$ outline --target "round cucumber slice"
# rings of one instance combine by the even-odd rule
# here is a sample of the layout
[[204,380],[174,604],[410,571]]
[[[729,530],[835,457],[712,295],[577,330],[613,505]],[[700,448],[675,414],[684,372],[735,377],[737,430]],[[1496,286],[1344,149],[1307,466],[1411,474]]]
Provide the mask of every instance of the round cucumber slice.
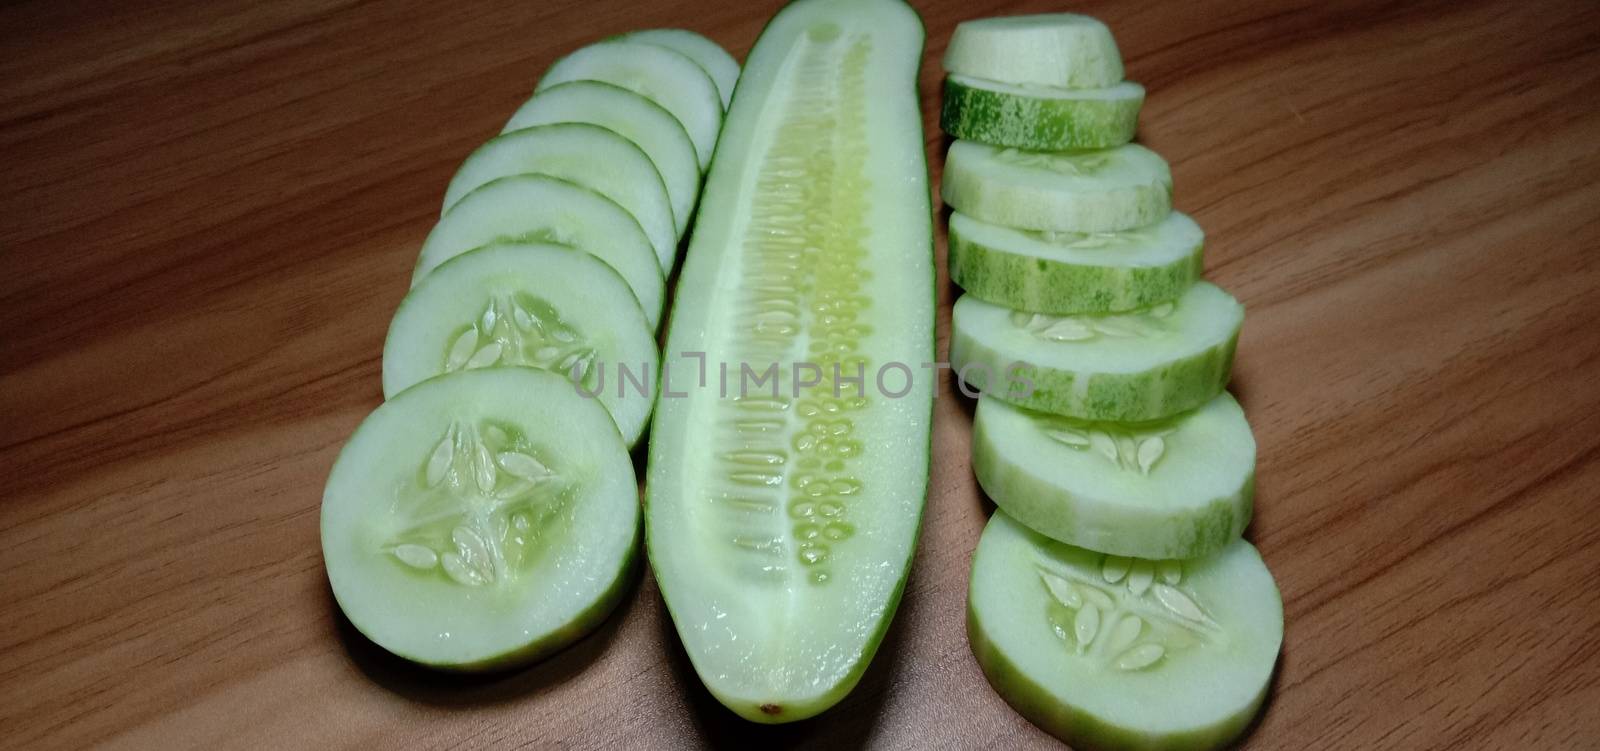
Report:
[[724,109],[728,106],[740,72],[739,64],[728,52],[719,45],[702,35],[685,29],[668,28],[638,31],[623,35],[622,39],[655,44],[674,50],[690,58],[709,74],[713,80],[719,93]]
[[1093,552],[1048,540],[998,510],[988,523],[975,553],[968,605],[968,640],[989,683],[1014,709],[1041,728],[1077,748],[1200,749],[1225,747],[1242,733],[1263,703],[1283,638],[1282,598],[1272,577],[1253,545],[1238,539],[1211,557],[1185,561],[1132,559]]
[[644,151],[658,172],[668,194],[677,236],[681,238],[692,215],[698,196],[701,174],[693,144],[679,122],[668,112],[650,100],[620,87],[596,81],[575,81],[548,88],[529,99],[509,120],[503,133],[536,126],[567,122],[588,123],[611,130],[628,139]]
[[536,92],[570,81],[591,80],[614,84],[650,99],[669,111],[681,124],[694,144],[699,165],[702,170],[708,165],[721,127],[723,109],[721,97],[711,76],[688,56],[660,45],[626,40],[611,40],[586,46],[557,61],[537,84]]
[[1146,558],[1196,558],[1218,551],[1241,535],[1251,516],[1256,448],[1251,430],[1238,403],[1226,391],[1195,410],[1166,420],[1137,424],[1088,422],[1022,409],[987,396],[979,400],[973,430],[973,465],[978,481],[990,498],[1013,518],[1044,535],[1066,543],[1108,553]]
[[1146,94],[1143,86],[1128,81],[1097,89],[1059,89],[1028,84],[1020,86],[951,74],[945,81],[940,127],[952,137],[994,145],[1041,151],[1108,148],[1132,141],[1136,131],[1138,115]]
[[675,261],[678,235],[666,187],[648,156],[632,142],[613,131],[585,123],[561,123],[522,129],[498,136],[485,143],[465,160],[447,187],[442,214],[447,212],[471,191],[495,179],[518,174],[546,174],[590,188],[626,209],[644,230],[664,269],[671,268]]
[[425,241],[411,282],[413,287],[444,262],[470,250],[500,242],[549,242],[574,247],[597,257],[622,276],[637,299],[652,330],[658,325],[664,304],[665,280],[659,259],[640,226],[624,208],[588,188],[548,175],[526,174],[495,179],[467,194],[440,219]]
[[442,264],[405,295],[391,323],[383,353],[383,386],[388,398],[421,381],[445,373],[499,366],[524,366],[555,371],[567,377],[567,390],[595,398],[611,415],[628,446],[637,443],[653,407],[658,355],[652,331],[623,279],[607,265],[592,256],[562,245],[505,243],[470,251]]
[[1097,151],[1049,153],[997,147],[971,141],[957,140],[948,151],[941,190],[944,201],[954,209],[984,221],[1021,229],[1084,232],[1112,232],[1146,226],[1164,219],[1171,210],[1172,179],[1167,163],[1153,152],[1135,143]]
[[1013,311],[964,294],[954,305],[950,351],[951,365],[964,383],[1019,406],[1086,420],[1129,422],[1162,419],[1197,407],[1221,393],[1228,380],[1244,310],[1228,293],[1206,282],[1197,282],[1180,299],[1144,310],[1118,314],[1059,316]]
[[378,645],[406,659],[446,670],[501,669],[537,659],[591,632],[620,603],[635,562],[641,518],[632,462],[609,417],[597,402],[576,395],[566,378],[527,368],[500,368],[450,374],[424,382],[386,401],[362,422],[340,453],[329,476],[321,508],[321,540],[326,569],[335,598],[353,625]]
[[1110,86],[1123,80],[1124,70],[1119,50],[1109,29],[1100,21],[1091,17],[1066,13],[983,18],[960,23],[953,33],[943,61],[944,68],[950,73],[1016,84],[1033,84],[1066,88],[1096,88]]
[[1111,233],[1082,233],[1017,230],[978,220],[956,211],[948,221],[950,275],[969,295],[1016,310],[1056,314],[1120,312],[1151,306],[1178,298],[1201,276],[1204,233],[1191,218],[1175,211],[1153,226]]

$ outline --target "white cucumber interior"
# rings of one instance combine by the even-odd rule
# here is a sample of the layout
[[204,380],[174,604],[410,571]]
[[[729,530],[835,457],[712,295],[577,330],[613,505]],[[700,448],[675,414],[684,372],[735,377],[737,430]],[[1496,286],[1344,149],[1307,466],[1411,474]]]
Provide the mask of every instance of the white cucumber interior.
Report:
[[1214,748],[1224,746],[1244,729],[1261,703],[1274,668],[1283,636],[1282,603],[1276,584],[1254,547],[1239,539],[1213,556],[1189,561],[1131,559],[1098,553],[1048,540],[997,510],[987,526],[975,554],[969,597],[969,639],[989,681],[1008,702],[1037,724],[1078,748]]
[[1162,221],[1151,226],[1116,232],[1081,233],[1077,232],[1020,230],[976,219],[954,211],[949,218],[950,232],[992,251],[1079,266],[1140,268],[1166,265],[1190,256],[1204,241],[1204,232],[1192,218],[1180,212],[1172,212]]
[[445,373],[502,366],[522,366],[554,371],[566,377],[569,392],[590,394],[609,411],[628,446],[639,440],[654,401],[658,356],[652,331],[627,285],[615,271],[591,255],[561,245],[509,243],[493,245],[463,254],[439,266],[406,295],[392,321],[384,348],[383,379],[385,396],[390,397],[421,381]]
[[598,81],[575,81],[548,88],[533,96],[509,119],[503,133],[536,126],[568,122],[588,123],[609,129],[628,139],[645,152],[657,170],[668,194],[678,236],[683,234],[697,201],[701,174],[693,143],[677,119],[654,102],[626,89]]
[[602,41],[585,47],[557,61],[537,84],[536,92],[564,83],[577,80],[594,80],[613,84],[642,95],[668,110],[682,125],[694,144],[701,169],[708,165],[720,131],[723,109],[721,97],[711,76],[688,56],[658,44],[623,40]]
[[1067,88],[1094,88],[1110,86],[1123,80],[1124,72],[1121,56],[1110,30],[1099,20],[1079,14],[1056,13],[1032,15],[992,17],[963,22],[955,28],[943,61],[944,68],[950,73],[1016,84],[1034,84]]
[[424,242],[412,280],[413,287],[441,264],[469,250],[500,242],[548,242],[570,246],[594,255],[621,275],[635,295],[652,329],[659,324],[665,293],[665,280],[659,257],[633,216],[615,202],[578,184],[545,175],[527,174],[498,178],[466,194],[437,223]]
[[1134,143],[1107,149],[1072,152],[1038,152],[998,147],[960,139],[949,147],[942,190],[945,201],[954,209],[983,220],[1024,229],[1087,232],[1119,231],[1154,224],[1170,213],[1172,182],[1169,166],[1159,155]]
[[[800,0],[783,8],[767,27],[747,60],[707,184],[679,287],[669,337],[672,388],[686,395],[662,398],[652,435],[647,490],[647,539],[651,562],[680,637],[700,677],[719,700],[745,718],[769,723],[802,719],[832,706],[859,681],[895,609],[912,554],[926,491],[932,387],[919,365],[932,359],[933,307],[932,230],[916,83],[923,33],[915,11],[895,0]],[[887,363],[904,363],[918,374],[896,399],[876,389],[874,374]],[[778,363],[779,395],[757,386],[738,398],[741,363],[757,371]],[[790,366],[800,360],[817,364],[821,382],[794,395]],[[710,387],[696,388],[696,361],[681,353],[706,353]],[[834,363],[847,378],[865,369],[865,393],[834,379]],[[720,364],[734,371],[727,398],[717,393]],[[907,379],[891,369],[887,388],[898,393]]]
[[678,236],[669,196],[661,177],[647,155],[632,142],[613,131],[587,123],[562,123],[521,129],[495,137],[471,154],[458,170],[445,192],[444,214],[473,190],[495,179],[518,174],[543,174],[567,180],[592,189],[626,209],[644,230],[664,268],[670,268],[675,260]]
[[638,31],[624,35],[624,39],[660,45],[678,52],[692,59],[708,73],[716,85],[724,108],[728,106],[740,72],[739,64],[724,48],[702,35],[685,29],[668,28]]
[[953,325],[997,351],[1045,368],[1084,373],[1138,373],[1215,348],[1236,335],[1243,320],[1244,309],[1233,297],[1211,283],[1198,282],[1176,301],[1129,313],[1054,316],[1013,311],[966,295],[958,299],[953,314]]
[[1166,420],[1143,423],[1088,422],[1022,409],[988,396],[980,399],[975,418],[973,455],[976,474],[986,493],[1012,517],[1053,539],[1103,552],[1152,558],[1193,558],[1216,551],[1238,536],[1248,521],[1257,447],[1243,411],[1231,395],[1224,393],[1197,409]]
[[359,630],[382,647],[405,658],[441,668],[465,670],[506,667],[537,658],[572,641],[596,626],[621,598],[635,556],[639,523],[635,480],[629,455],[602,407],[575,394],[565,378],[525,368],[499,368],[458,373],[425,382],[382,403],[351,436],[331,470],[321,508],[321,541],[328,577],[340,607]]

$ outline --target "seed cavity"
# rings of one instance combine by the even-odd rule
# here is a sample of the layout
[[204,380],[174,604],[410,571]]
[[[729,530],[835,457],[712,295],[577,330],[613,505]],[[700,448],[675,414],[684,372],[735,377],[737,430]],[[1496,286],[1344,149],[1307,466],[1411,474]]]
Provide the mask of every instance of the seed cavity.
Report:
[[1099,556],[1091,566],[1079,561],[1070,562],[1040,555],[1034,566],[1049,597],[1046,620],[1057,638],[1072,645],[1072,653],[1104,669],[1135,671],[1159,666],[1175,650],[1206,648],[1224,643],[1223,632],[1191,595],[1178,588],[1183,576],[1181,561],[1155,561],[1108,555]]
[[493,296],[474,320],[453,337],[442,359],[444,373],[503,365],[534,367],[570,375],[587,388],[595,386],[590,372],[597,353],[582,334],[564,320],[557,309],[547,301],[527,293],[509,293]]

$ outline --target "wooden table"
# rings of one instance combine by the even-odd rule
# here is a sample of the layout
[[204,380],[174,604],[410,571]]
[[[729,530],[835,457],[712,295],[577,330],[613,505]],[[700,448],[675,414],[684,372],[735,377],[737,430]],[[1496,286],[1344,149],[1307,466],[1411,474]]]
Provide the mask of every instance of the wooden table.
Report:
[[[852,697],[820,719],[781,728],[751,727],[720,708],[693,677],[650,578],[598,634],[533,669],[491,679],[443,678],[399,663],[356,635],[332,605],[318,545],[318,506],[324,477],[342,440],[378,401],[381,340],[450,173],[472,147],[494,133],[557,54],[626,28],[683,25],[705,32],[742,56],[778,3],[471,2],[187,0],[157,3],[32,0],[0,8],[0,573],[0,745],[20,747],[484,747],[1030,747],[1050,742],[989,690],[967,648],[962,617],[970,555],[988,510],[967,468],[971,405],[944,383],[936,409],[935,464],[920,550],[900,612],[872,667]],[[1260,748],[1595,747],[1600,737],[1600,332],[1600,5],[1591,2],[1202,1],[1082,4],[1116,30],[1132,77],[1149,87],[1141,138],[1173,163],[1178,203],[1209,231],[1207,274],[1249,306],[1234,383],[1261,445],[1254,539],[1285,595],[1287,639],[1272,699],[1248,744]],[[921,84],[935,179],[942,145],[935,124],[939,56],[958,19],[1058,7],[1040,2],[925,0],[929,45]],[[956,290],[941,286],[941,332]]]

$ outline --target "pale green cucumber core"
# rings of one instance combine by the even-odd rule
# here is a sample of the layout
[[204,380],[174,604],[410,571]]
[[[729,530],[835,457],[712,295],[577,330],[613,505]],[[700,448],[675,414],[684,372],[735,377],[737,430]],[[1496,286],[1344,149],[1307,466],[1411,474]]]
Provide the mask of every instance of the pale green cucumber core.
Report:
[[1244,731],[1265,697],[1283,638],[1282,604],[1278,589],[1255,548],[1238,538],[1212,556],[1186,561],[1131,559],[1064,545],[1030,531],[1000,510],[989,522],[975,552],[968,606],[969,642],[988,681],[1014,709],[1045,730],[1078,748],[1205,749],[1224,747]]
[[[927,483],[931,381],[921,369],[911,381],[891,370],[888,397],[873,383],[879,367],[894,361],[915,370],[933,358],[931,219],[915,83],[923,33],[912,9],[894,0],[798,0],[776,15],[747,60],[710,175],[677,294],[667,346],[672,368],[652,433],[647,494],[647,542],[652,565],[686,652],[711,693],[740,716],[765,723],[803,719],[836,704],[860,679],[896,607],[913,548]],[[741,365],[758,371],[777,363],[777,393],[756,386],[739,396]],[[791,364],[815,363],[817,380],[797,393]],[[705,353],[710,386],[698,388],[696,360],[678,353]],[[718,368],[732,369],[728,397],[717,393]],[[835,364],[844,378],[866,373],[863,390],[836,377]]]
[[1121,56],[1112,34],[1105,24],[1089,16],[1065,13],[980,18],[960,23],[953,33],[943,61],[944,68],[951,74],[971,76],[1013,84],[1032,84],[1076,89],[1112,86],[1123,79],[1124,71]]
[[578,397],[562,377],[521,367],[458,373],[427,381],[384,402],[356,430],[333,466],[321,507],[321,539],[326,568],[337,602],[355,626],[380,646],[408,659],[445,669],[468,670],[508,667],[543,656],[592,630],[620,600],[636,554],[639,515],[631,462],[605,411],[595,402]]

